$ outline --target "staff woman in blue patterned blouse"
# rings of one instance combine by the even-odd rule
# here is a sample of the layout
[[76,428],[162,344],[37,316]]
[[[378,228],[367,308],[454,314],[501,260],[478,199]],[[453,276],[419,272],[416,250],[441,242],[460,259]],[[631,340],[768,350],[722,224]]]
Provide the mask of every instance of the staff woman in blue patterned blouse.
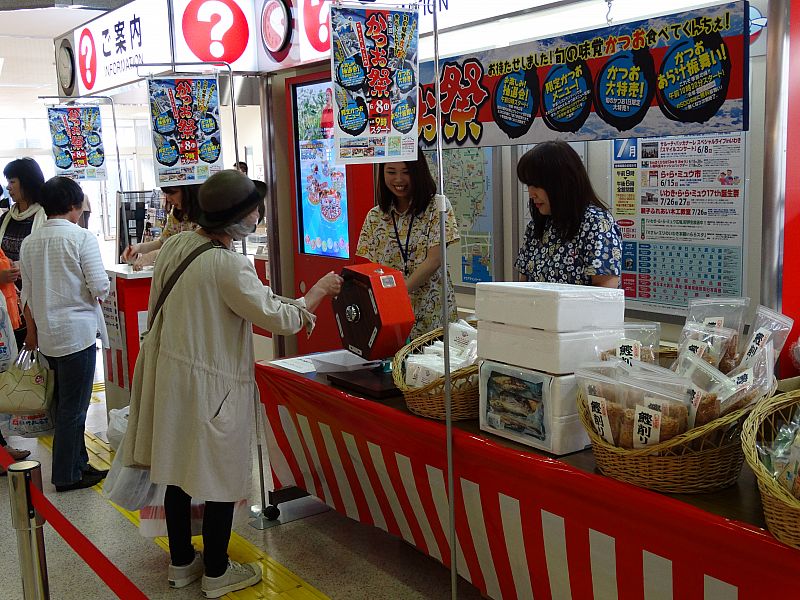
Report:
[[521,281],[530,281],[613,287],[619,287],[621,268],[621,232],[612,215],[595,193],[580,157],[570,145],[562,141],[550,141],[539,144],[522,156],[517,165],[517,176],[529,189],[531,221],[527,227],[524,240],[515,263]]

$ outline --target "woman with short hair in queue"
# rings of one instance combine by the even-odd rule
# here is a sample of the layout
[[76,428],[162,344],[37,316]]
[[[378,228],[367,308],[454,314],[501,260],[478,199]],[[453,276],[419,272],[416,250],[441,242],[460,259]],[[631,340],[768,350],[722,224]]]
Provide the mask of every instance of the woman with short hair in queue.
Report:
[[[409,336],[413,339],[443,325],[441,321],[441,288],[440,213],[434,199],[436,186],[424,156],[420,150],[416,161],[380,163],[376,188],[377,205],[369,211],[361,229],[356,254],[364,259],[403,271],[416,320]],[[449,245],[459,239],[458,226],[451,205],[447,200],[445,243]],[[448,270],[446,279],[450,322],[457,321],[457,310],[451,278]]]
[[39,349],[53,371],[55,381],[52,414],[55,427],[53,439],[52,480],[57,492],[61,492],[90,487],[100,482],[107,472],[90,466],[84,440],[86,417],[91,397],[96,361],[96,342],[99,331],[105,339],[105,328],[100,303],[108,294],[110,286],[95,235],[78,225],[83,213],[83,192],[78,184],[66,177],[53,177],[42,186],[41,201],[48,218],[44,225],[25,239],[21,249],[21,271],[23,282],[21,301],[28,324],[25,346]]
[[180,186],[169,186],[161,188],[167,202],[171,207],[164,227],[161,236],[156,240],[128,245],[121,255],[122,260],[127,263],[132,261],[133,268],[136,272],[147,266],[153,265],[163,244],[170,236],[183,231],[192,231],[198,228],[197,219],[199,212],[198,198],[199,184]]
[[[124,466],[149,466],[151,482],[166,485],[164,504],[171,562],[168,568],[168,582],[171,587],[184,587],[201,578],[202,595],[212,599],[260,582],[262,573],[259,562],[241,564],[227,557],[235,503],[251,494],[253,415],[255,390],[252,323],[280,335],[291,335],[314,326],[314,312],[325,297],[340,293],[342,279],[332,271],[323,277],[299,301],[280,297],[263,285],[247,257],[233,250],[233,240],[241,240],[254,230],[262,197],[251,180],[236,170],[225,170],[211,176],[200,188],[200,230],[179,233],[166,241],[154,269],[149,303],[150,327],[142,341],[133,376],[129,422],[120,453]],[[191,499],[204,502],[202,555],[194,549],[191,539]],[[159,305],[159,300],[173,274],[199,250]]]
[[611,214],[594,191],[580,156],[568,143],[559,140],[540,143],[522,156],[517,165],[518,178],[528,189],[531,220],[526,229],[524,240],[515,263],[521,281],[529,281],[599,286],[616,288],[620,286],[622,236],[619,227]]
[[[33,158],[25,157],[10,162],[5,166],[3,173],[7,181],[8,193],[14,203],[0,219],[0,260],[6,268],[0,268],[0,287],[11,283],[19,291],[22,286],[19,267],[20,249],[24,239],[44,224],[47,218],[40,202],[40,190],[44,182],[44,176],[38,164]],[[18,348],[22,348],[26,335],[26,325],[23,319],[19,318],[20,312],[11,310],[8,312],[18,316],[13,322],[15,339]],[[31,451],[9,448],[1,433],[0,444],[15,460],[21,460],[29,455]],[[5,474],[4,470],[0,469],[1,474]]]

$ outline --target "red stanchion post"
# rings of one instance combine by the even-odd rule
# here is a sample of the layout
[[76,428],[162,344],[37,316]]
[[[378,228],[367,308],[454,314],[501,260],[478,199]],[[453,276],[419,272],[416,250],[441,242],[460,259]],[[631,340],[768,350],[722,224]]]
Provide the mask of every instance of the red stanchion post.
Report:
[[34,508],[30,490],[32,485],[41,490],[41,466],[38,461],[29,460],[12,463],[7,469],[10,492],[12,526],[16,533],[24,600],[49,600],[49,588],[43,531],[44,519]]

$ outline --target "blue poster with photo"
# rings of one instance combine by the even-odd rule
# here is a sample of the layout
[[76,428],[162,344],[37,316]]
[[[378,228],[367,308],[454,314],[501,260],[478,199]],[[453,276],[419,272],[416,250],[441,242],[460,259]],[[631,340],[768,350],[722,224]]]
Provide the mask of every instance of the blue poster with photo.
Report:
[[57,175],[81,181],[99,181],[108,179],[103,144],[100,111],[98,106],[56,106],[48,108],[48,120],[52,143],[52,149]]
[[321,82],[300,85],[295,88],[295,104],[294,108],[296,133],[295,157],[298,180],[297,184],[299,205],[301,246],[304,253],[340,258],[350,258],[345,166],[335,161],[330,104],[333,92],[330,82]]
[[331,70],[334,87],[332,96],[334,113],[333,136],[336,159],[344,164],[415,160],[417,156],[418,96],[418,9],[341,6],[335,2],[331,7]]
[[221,143],[218,82],[216,77],[152,78],[148,80],[148,86],[156,186],[172,186],[201,183],[224,168]]

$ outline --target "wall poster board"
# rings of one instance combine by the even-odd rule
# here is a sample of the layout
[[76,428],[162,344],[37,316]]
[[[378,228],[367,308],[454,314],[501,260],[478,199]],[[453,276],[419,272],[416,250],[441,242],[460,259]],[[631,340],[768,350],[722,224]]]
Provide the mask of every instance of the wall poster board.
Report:
[[56,175],[63,176],[80,181],[103,181],[107,179],[107,172],[102,134],[100,110],[98,106],[55,106],[47,108],[52,144],[52,151],[56,169]]
[[219,89],[217,77],[148,78],[148,89],[156,186],[176,186],[202,183],[212,175],[224,168],[221,143]]
[[[434,90],[434,62],[420,64],[420,94],[419,113],[420,143],[425,147],[434,146],[439,129],[445,147],[494,146],[538,143],[556,137],[568,141],[699,134],[748,129],[748,4],[742,0],[658,17],[442,59],[439,77],[441,94],[438,102]],[[437,124],[436,109],[441,106],[442,122]]]
[[[499,149],[487,148],[443,149],[443,168],[446,185],[444,192],[450,201],[456,217],[460,234],[458,260],[449,264],[453,285],[473,287],[476,283],[502,280],[502,228],[502,222],[499,211],[501,202],[494,197],[501,192],[494,186],[500,182],[495,176],[495,157]],[[426,151],[424,155],[428,161],[430,170],[440,190],[436,151]]]
[[333,109],[331,113],[336,160],[344,164],[415,160],[417,156],[418,92],[418,11],[399,8],[363,8],[356,6],[344,6],[333,3],[331,7],[331,66],[335,102],[329,102],[325,110]]
[[622,286],[625,290],[627,308],[683,316],[689,298],[715,296],[740,296],[744,293],[746,189],[745,183],[746,147],[743,132],[685,137],[631,138],[614,140],[612,146],[610,188],[614,215],[623,233]]

